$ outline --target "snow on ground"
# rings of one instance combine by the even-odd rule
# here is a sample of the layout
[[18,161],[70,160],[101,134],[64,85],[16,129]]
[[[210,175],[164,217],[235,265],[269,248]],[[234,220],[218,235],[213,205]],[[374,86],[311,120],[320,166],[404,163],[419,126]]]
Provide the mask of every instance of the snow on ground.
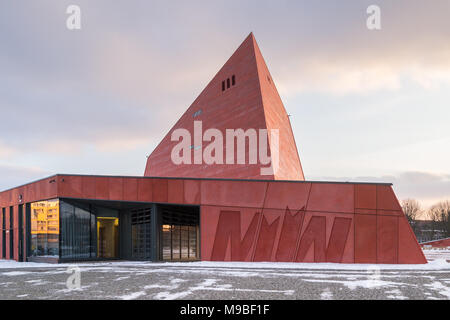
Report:
[[426,249],[424,250],[423,251],[425,256],[428,261],[432,261],[438,259],[444,259],[448,261],[446,262],[450,262],[450,249]]
[[67,282],[69,275],[66,271],[71,264],[50,265],[12,262],[0,262],[0,298],[5,299],[132,299],[397,299],[450,299],[450,291],[448,283],[450,279],[450,263],[441,259],[422,265],[380,265],[366,265],[286,263],[234,263],[216,262],[172,263],[130,262],[126,261],[78,264],[81,276],[81,287],[74,290],[67,287]]
[[[190,267],[194,268],[199,267],[205,268],[210,267],[214,268],[239,269],[296,269],[319,270],[366,270],[370,269],[381,270],[450,270],[450,263],[436,255],[436,259],[432,260],[425,264],[352,264],[330,263],[295,263],[273,262],[222,262],[210,261],[188,262],[171,262],[157,263],[137,261],[121,261],[101,262],[81,263],[59,264],[53,264],[26,262],[19,262],[7,260],[0,260],[0,269],[45,268],[56,268],[67,267],[73,265],[86,268],[108,268],[132,266],[138,266],[142,267],[147,265],[153,267]],[[19,271],[23,275],[25,271]],[[13,271],[8,274],[14,275]],[[3,273],[5,276],[9,273]]]
[[[122,261],[58,264],[28,263],[0,260],[0,299],[7,299],[165,299],[393,299],[397,300],[410,299],[450,299],[450,263],[447,259],[448,250],[427,250],[423,252],[429,260],[428,264],[412,265],[309,263],[237,262],[180,262],[162,263]],[[75,290],[68,289],[66,282],[70,275],[68,271],[71,266],[78,266],[81,273],[81,287]]]

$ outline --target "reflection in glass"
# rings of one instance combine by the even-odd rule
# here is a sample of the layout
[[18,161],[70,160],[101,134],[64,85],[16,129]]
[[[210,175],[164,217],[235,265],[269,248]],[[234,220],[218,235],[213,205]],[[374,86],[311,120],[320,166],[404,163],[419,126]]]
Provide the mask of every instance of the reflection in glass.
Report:
[[43,201],[32,203],[30,204],[31,212],[31,254],[34,256],[59,256],[59,202],[58,198],[53,200]]
[[181,230],[180,226],[176,225],[173,225],[172,228],[172,259],[180,259],[180,230]]
[[163,224],[161,229],[162,231],[162,260],[193,260],[198,259],[198,226],[176,225]]
[[151,208],[147,207],[148,208],[144,208],[136,209],[131,211],[132,237],[132,257],[135,259],[140,259],[147,260],[151,258]]
[[189,257],[189,226],[182,226],[180,227],[181,239],[181,259],[188,259]]
[[75,206],[64,201],[60,201],[61,215],[61,254],[62,258],[67,258],[71,259],[76,258],[96,258],[96,241],[95,237],[96,231],[96,222],[95,215],[88,210],[80,207]]
[[189,257],[193,258],[191,257],[197,258],[197,226],[189,226]]
[[172,259],[171,254],[171,225],[163,225],[162,228],[162,256],[163,260],[170,260]]

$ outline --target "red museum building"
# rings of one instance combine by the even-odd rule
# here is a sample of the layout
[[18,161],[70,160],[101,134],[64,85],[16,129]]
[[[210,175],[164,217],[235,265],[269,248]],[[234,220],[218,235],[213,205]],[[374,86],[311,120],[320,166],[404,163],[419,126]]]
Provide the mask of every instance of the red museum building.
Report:
[[[287,113],[253,35],[250,34],[150,155],[143,177],[63,175],[59,174],[0,193],[0,258],[21,261],[35,261],[56,262],[113,259],[172,261],[206,260],[211,261],[263,261],[410,264],[427,263],[423,253],[409,225],[390,184],[376,183],[350,183],[305,181],[299,156]],[[279,130],[279,165],[274,174],[261,175],[263,165],[256,163],[208,164],[175,164],[170,157],[176,142],[170,138],[175,129],[186,129],[193,133],[195,121],[201,121],[204,128],[214,128],[224,132],[228,129]],[[198,152],[194,141],[192,153]],[[268,137],[270,150],[274,142]],[[250,150],[245,149],[247,159]]]

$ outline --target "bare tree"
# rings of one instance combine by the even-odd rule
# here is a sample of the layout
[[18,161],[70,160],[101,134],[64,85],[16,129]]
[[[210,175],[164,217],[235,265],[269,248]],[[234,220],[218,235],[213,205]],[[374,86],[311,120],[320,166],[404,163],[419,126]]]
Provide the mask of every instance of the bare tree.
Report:
[[406,199],[402,201],[402,208],[407,218],[410,225],[417,238],[419,232],[417,223],[416,221],[418,218],[423,212],[423,211],[420,204],[417,200],[413,199]]
[[449,220],[450,212],[450,201],[446,200],[448,201],[443,201],[436,204],[431,207],[428,211],[428,215],[429,219],[433,221],[433,231],[436,232],[442,233],[441,237],[442,236],[446,237],[450,237],[450,218]]

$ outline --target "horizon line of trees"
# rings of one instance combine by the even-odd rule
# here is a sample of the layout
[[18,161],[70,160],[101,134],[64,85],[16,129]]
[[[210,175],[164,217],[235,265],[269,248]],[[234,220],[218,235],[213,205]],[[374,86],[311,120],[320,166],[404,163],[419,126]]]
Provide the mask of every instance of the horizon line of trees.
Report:
[[[406,199],[401,201],[402,208],[416,236],[419,241],[430,241],[450,237],[450,201],[447,200],[439,202],[427,209],[424,209],[418,201],[414,199]],[[428,222],[424,224],[418,219],[423,217],[427,218]]]

